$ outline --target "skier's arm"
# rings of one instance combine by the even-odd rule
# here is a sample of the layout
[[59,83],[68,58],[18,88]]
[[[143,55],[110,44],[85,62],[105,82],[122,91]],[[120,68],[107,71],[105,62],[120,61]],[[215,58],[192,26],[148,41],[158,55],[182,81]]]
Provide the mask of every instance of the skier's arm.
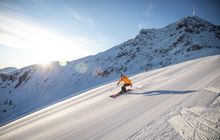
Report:
[[118,86],[120,84],[121,80],[122,79],[120,79],[117,84]]

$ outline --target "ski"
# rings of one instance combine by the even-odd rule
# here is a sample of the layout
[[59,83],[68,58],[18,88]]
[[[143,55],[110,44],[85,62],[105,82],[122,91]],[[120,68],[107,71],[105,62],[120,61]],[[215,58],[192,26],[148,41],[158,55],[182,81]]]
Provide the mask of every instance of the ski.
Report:
[[125,92],[120,91],[120,92],[109,96],[112,98],[115,98],[121,95],[129,92],[130,91],[132,91],[132,89],[129,89]]

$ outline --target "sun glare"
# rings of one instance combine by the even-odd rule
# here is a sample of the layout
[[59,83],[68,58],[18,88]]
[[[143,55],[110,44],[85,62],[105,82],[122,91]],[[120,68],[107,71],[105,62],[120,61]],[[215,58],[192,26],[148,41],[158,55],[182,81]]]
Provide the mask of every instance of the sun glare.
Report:
[[[25,22],[21,20],[9,18],[4,18],[5,24],[0,24],[6,33],[0,33],[0,44],[17,48],[30,51],[34,54],[33,58],[39,63],[40,63],[44,66],[48,66],[48,62],[54,61],[65,60],[71,60],[85,56],[91,54],[91,52],[86,49],[91,44],[90,40],[85,39],[85,38],[65,36],[65,35],[60,34],[39,26]],[[60,63],[61,67],[66,65],[65,61]]]
[[62,66],[66,66],[67,65],[67,61],[59,61],[59,65]]
[[39,64],[44,68],[46,68],[50,67],[50,64],[52,63],[48,62],[43,62]]

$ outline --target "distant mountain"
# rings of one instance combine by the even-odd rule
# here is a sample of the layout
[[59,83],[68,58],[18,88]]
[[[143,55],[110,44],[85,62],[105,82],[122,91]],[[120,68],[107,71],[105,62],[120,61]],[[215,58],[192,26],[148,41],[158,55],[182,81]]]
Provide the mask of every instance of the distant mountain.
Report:
[[0,69],[0,73],[7,74],[13,72],[17,70],[17,68],[13,67],[5,67],[7,68]]
[[117,79],[121,73],[131,75],[150,70],[163,67],[201,57],[220,54],[220,26],[217,26],[207,21],[195,16],[189,16],[191,17],[186,17],[163,28],[157,29],[142,29],[138,35],[134,38],[129,40],[106,51],[93,56],[89,56],[84,58],[69,62],[68,62],[66,66],[61,66],[58,62],[54,62],[47,68],[35,65],[20,69],[9,74],[0,74],[0,123],[2,123],[42,107],[58,101],[68,96],[73,96],[77,93],[107,82]]

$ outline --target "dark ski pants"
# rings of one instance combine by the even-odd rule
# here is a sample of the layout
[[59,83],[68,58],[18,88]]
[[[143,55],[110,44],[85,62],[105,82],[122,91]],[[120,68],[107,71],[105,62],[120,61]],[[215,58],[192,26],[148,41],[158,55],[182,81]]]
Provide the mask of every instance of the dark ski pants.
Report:
[[127,91],[126,88],[126,87],[132,85],[130,84],[124,84],[121,88],[121,92],[123,92],[123,93]]

